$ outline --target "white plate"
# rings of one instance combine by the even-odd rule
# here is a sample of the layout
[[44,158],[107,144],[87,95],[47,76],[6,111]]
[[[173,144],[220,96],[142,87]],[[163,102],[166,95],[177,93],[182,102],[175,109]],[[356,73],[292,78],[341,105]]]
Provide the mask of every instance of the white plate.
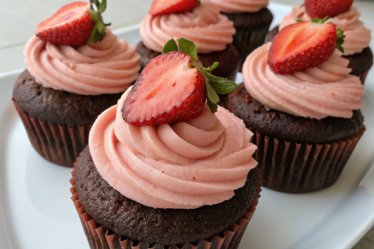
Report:
[[[374,172],[366,174],[374,159],[372,141],[374,141],[374,116],[370,114],[374,108],[374,77],[372,73],[366,83],[366,95],[363,99],[364,104],[363,111],[366,117],[365,123],[368,128],[337,183],[328,189],[316,193],[297,195],[284,194],[264,189],[256,212],[241,242],[240,249],[263,249],[282,248],[312,249],[351,248],[367,231],[374,223]],[[21,71],[0,75],[0,249],[64,249],[71,248],[88,249],[89,247],[84,233],[70,197],[70,169],[52,165],[40,157],[31,146],[25,130],[11,102],[13,84]],[[138,27],[132,27],[115,32],[121,37],[134,44],[140,40]],[[272,4],[271,8],[276,17],[274,23],[279,23],[282,16],[290,11],[290,7]],[[362,181],[365,174],[366,178]]]

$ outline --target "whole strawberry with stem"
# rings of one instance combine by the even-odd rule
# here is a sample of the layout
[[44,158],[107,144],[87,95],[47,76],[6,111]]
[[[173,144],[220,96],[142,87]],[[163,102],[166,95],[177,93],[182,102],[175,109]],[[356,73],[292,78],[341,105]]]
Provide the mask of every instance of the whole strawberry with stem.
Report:
[[289,74],[306,69],[306,68],[315,67],[323,63],[329,59],[336,49],[340,50],[342,52],[344,51],[342,46],[345,37],[341,29],[336,29],[335,25],[326,22],[327,18],[323,19],[316,18],[311,21],[313,22],[299,22],[288,26],[281,30],[274,38],[269,52],[268,61],[269,66],[275,73],[282,74]]
[[317,18],[333,17],[345,12],[349,10],[353,4],[353,0],[305,0],[305,4],[304,2],[305,8],[307,13],[312,19]]
[[173,39],[166,44],[163,50],[163,54],[155,58],[144,68],[128,96],[122,109],[122,115],[125,121],[135,126],[152,125],[157,125],[182,121],[186,121],[195,118],[200,115],[206,102],[212,113],[216,112],[219,101],[218,94],[226,94],[238,87],[235,83],[229,80],[212,75],[211,73],[219,64],[215,63],[209,68],[203,68],[201,62],[198,60],[196,47],[194,43],[182,38],[178,40],[179,48]]
[[35,31],[36,36],[41,40],[55,44],[73,46],[80,46],[90,42],[94,42],[101,41],[104,37],[106,33],[106,27],[111,25],[109,24],[105,24],[101,15],[106,10],[106,0],[102,0],[101,4],[98,0],[92,0],[91,3],[81,2],[75,2],[64,6],[57,11],[53,16],[42,22],[38,25]]

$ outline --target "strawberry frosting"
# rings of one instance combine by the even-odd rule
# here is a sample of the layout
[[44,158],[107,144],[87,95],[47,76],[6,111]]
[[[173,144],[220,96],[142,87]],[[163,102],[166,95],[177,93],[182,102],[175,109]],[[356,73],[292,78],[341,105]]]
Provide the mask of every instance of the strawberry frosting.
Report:
[[258,164],[252,157],[256,149],[255,145],[249,142],[253,134],[247,129],[242,121],[226,110],[218,106],[217,114],[211,114],[207,106],[198,118],[185,122],[155,126],[133,126],[124,121],[121,110],[131,88],[125,93],[115,106],[102,113],[95,122],[90,133],[89,142],[90,151],[97,169],[101,175],[109,184],[123,195],[144,205],[156,208],[193,209],[198,207],[220,203],[233,197],[235,189],[241,188],[245,184],[249,171]]
[[250,13],[254,13],[259,11],[263,8],[267,7],[269,3],[269,0],[210,0],[217,5],[220,10],[221,11],[227,13],[241,13],[245,12]]
[[353,110],[360,109],[362,105],[360,98],[364,95],[363,86],[358,77],[349,75],[351,69],[347,68],[349,61],[341,57],[342,54],[338,50],[324,63],[314,68],[309,68],[303,71],[290,74],[277,74],[272,71],[268,64],[268,54],[272,43],[267,43],[257,49],[248,56],[243,66],[243,77],[245,86],[250,95],[266,106],[272,109],[282,111],[290,114],[307,118],[321,119],[330,116],[334,117],[351,118],[353,114]]
[[[367,47],[368,47],[371,40],[371,31],[364,26],[363,22],[359,20],[360,14],[355,7],[351,7],[349,11],[338,15],[333,18],[328,19],[327,22],[330,22],[334,24],[339,28],[342,29],[346,37],[345,41],[342,45],[344,49],[344,55],[350,55],[360,53]],[[284,17],[280,25],[280,30],[289,25],[295,23],[298,18],[304,21],[310,21],[311,19],[306,12],[305,8],[302,4],[301,6],[293,8],[290,14]]]
[[34,36],[30,38],[25,47],[24,51],[25,61],[28,70],[34,77],[36,81],[46,87],[65,91],[83,95],[96,95],[117,93],[124,92],[134,82],[138,75],[140,57],[136,50],[135,46],[126,43],[126,41],[119,39],[107,28],[105,38],[100,42],[87,44],[76,48],[68,46],[57,45],[47,42],[47,43]]
[[232,21],[231,21],[225,16],[220,14],[217,6],[210,2],[202,2],[200,5],[191,11],[179,13],[156,16],[149,15],[145,17],[140,26],[140,32],[144,45],[148,48],[155,51],[162,52],[163,48],[167,41],[173,38],[175,39],[184,38],[193,41],[197,48],[197,53],[210,53],[216,51],[223,51],[227,46],[233,42],[233,36],[235,33],[235,29]]

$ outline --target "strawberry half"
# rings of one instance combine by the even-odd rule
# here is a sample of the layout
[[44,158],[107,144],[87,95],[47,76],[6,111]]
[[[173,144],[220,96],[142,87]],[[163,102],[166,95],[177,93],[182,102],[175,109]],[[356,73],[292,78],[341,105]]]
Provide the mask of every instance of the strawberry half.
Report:
[[101,4],[96,0],[95,4],[98,10],[94,11],[93,6],[88,3],[82,2],[76,2],[66,5],[58,10],[53,16],[42,22],[38,25],[35,31],[36,36],[43,41],[49,42],[60,45],[79,46],[86,44],[88,42],[93,42],[100,41],[104,38],[106,26],[111,24],[104,24],[101,15],[106,9],[106,0],[104,0]]
[[149,14],[154,16],[167,14],[183,12],[192,10],[193,9],[198,5],[199,1],[197,0],[155,0],[152,5],[149,11]]
[[344,34],[339,28],[338,31],[333,24],[328,23],[324,23],[326,20],[315,19],[311,22],[302,22],[293,24],[286,27],[279,32],[272,41],[272,45],[269,52],[268,63],[270,67],[275,73],[282,74],[288,74],[306,69],[310,67],[314,67],[323,63],[331,57],[337,47],[340,51],[344,51],[341,46],[344,41]]
[[155,58],[144,68],[128,96],[122,108],[122,115],[125,121],[135,126],[152,125],[157,125],[182,121],[186,121],[194,118],[201,114],[204,106],[207,101],[211,111],[216,112],[219,99],[217,93],[224,94],[233,91],[237,86],[234,82],[210,74],[211,71],[218,66],[218,62],[208,69],[203,68],[201,63],[197,57],[196,46],[190,41],[182,38],[178,40],[179,44],[179,49],[174,40],[171,40],[165,45],[163,54]]
[[316,18],[334,17],[335,16],[345,12],[349,10],[353,4],[353,0],[305,0],[305,6],[307,14],[313,19]]

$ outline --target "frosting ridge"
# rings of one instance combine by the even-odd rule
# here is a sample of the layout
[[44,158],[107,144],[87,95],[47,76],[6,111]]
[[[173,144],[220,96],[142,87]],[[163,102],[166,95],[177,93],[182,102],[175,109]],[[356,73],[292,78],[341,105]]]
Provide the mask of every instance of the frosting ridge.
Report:
[[119,39],[107,28],[105,38],[100,42],[87,44],[76,48],[58,45],[43,41],[35,36],[31,37],[27,43],[24,50],[25,61],[28,71],[33,75],[37,82],[47,87],[83,95],[95,95],[116,93],[123,92],[134,82],[138,75],[140,56],[137,54],[135,46],[126,43],[126,41]]
[[220,11],[228,13],[244,13],[242,12],[254,13],[259,11],[263,8],[267,7],[269,3],[269,0],[210,0],[217,5]]
[[197,53],[208,53],[216,51],[223,51],[227,46],[233,42],[233,36],[235,33],[235,29],[232,21],[231,21],[225,16],[220,14],[217,6],[210,2],[202,2],[200,5],[191,11],[180,13],[155,16],[147,15],[143,20],[140,27],[140,32],[143,42],[146,47],[155,51],[162,52],[163,46],[172,38],[176,39],[183,38],[193,41],[197,48]]
[[[348,11],[338,15],[332,18],[330,18],[325,22],[330,22],[334,24],[339,28],[342,29],[346,37],[345,41],[342,45],[344,49],[344,55],[350,55],[360,53],[367,47],[368,47],[371,40],[371,31],[364,26],[363,22],[359,20],[360,14],[354,6]],[[306,12],[305,6],[301,5],[292,9],[291,13],[284,17],[279,27],[280,30],[289,25],[295,23],[297,18],[306,21],[311,21],[311,19]]]
[[234,190],[244,186],[249,171],[254,168],[258,163],[251,157],[256,149],[255,145],[248,142],[253,133],[246,129],[243,122],[225,109],[219,107],[217,114],[211,114],[207,106],[199,117],[191,121],[155,126],[133,126],[124,121],[121,110],[129,91],[129,89],[118,102],[118,106],[113,106],[98,117],[90,133],[89,144],[92,157],[99,172],[108,183],[123,195],[144,205],[156,208],[179,208],[188,209],[220,203],[234,196]]
[[290,114],[307,118],[321,119],[330,116],[334,117],[351,118],[353,114],[353,110],[360,109],[362,105],[360,98],[364,95],[363,87],[358,77],[349,75],[351,69],[347,68],[349,61],[341,57],[341,54],[337,49],[334,53],[327,61],[319,66],[290,74],[275,74],[268,65],[268,54],[270,49],[271,43],[267,43],[250,54],[245,62],[243,66],[243,78],[245,86],[250,95],[266,106],[272,109],[282,111]]

